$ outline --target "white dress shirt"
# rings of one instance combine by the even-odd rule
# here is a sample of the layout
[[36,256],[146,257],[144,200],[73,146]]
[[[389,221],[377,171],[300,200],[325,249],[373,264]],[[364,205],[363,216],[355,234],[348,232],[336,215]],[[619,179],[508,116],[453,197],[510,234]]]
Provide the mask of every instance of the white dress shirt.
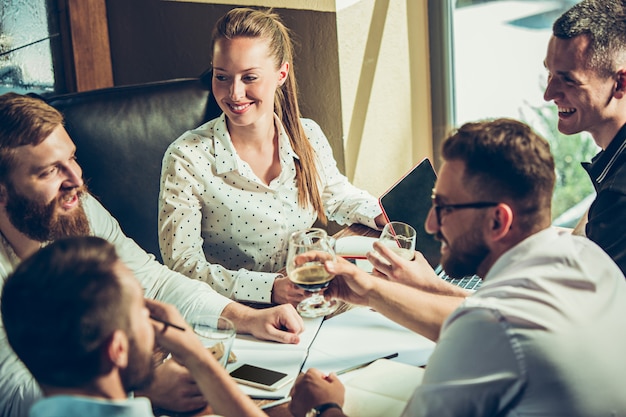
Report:
[[[218,294],[206,284],[192,280],[168,269],[155,260],[153,255],[149,255],[132,240],[124,235],[118,223],[92,195],[87,195],[81,200],[89,221],[92,235],[100,237],[115,245],[118,256],[133,272],[140,282],[145,292],[145,297],[173,304],[178,308],[188,322],[201,315],[219,315],[227,304],[233,301]],[[0,327],[0,416],[26,417],[33,402],[41,397],[40,389],[31,375],[9,346],[3,324]],[[5,238],[0,233],[0,284],[3,285],[7,277],[21,261]]]
[[[159,202],[159,240],[164,264],[186,275],[206,282],[223,295],[240,301],[271,302],[271,290],[278,271],[285,267],[288,238],[292,232],[311,227],[316,219],[316,213],[310,208],[303,208],[298,205],[294,159],[299,159],[291,147],[288,137],[277,116],[274,121],[279,128],[278,142],[281,173],[267,185],[257,177],[248,164],[239,157],[232,143],[223,115],[191,131],[187,132],[170,145],[164,157],[161,178],[161,190]],[[376,229],[375,219],[381,212],[377,199],[366,192],[355,187],[338,170],[330,146],[320,127],[312,120],[302,119],[303,127],[317,155],[323,205],[328,217],[340,224],[362,223]]]
[[626,416],[626,373],[624,320],[626,316],[626,282],[619,268],[596,244],[587,239],[549,228],[528,238],[501,256],[486,275],[484,284],[462,304],[445,322],[437,345],[427,365],[422,385],[418,387],[404,412],[403,416],[482,416]]

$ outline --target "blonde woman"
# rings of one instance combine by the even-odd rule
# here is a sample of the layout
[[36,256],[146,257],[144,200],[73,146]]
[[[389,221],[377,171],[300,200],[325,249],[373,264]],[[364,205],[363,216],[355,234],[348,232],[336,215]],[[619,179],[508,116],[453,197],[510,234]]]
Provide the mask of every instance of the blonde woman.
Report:
[[288,30],[276,14],[266,10],[236,8],[219,19],[213,31],[212,55],[212,93],[223,112],[220,117],[184,134],[169,147],[163,159],[159,217],[159,241],[164,262],[171,268],[193,278],[208,282],[215,290],[235,300],[278,304],[289,303],[297,305],[306,294],[278,272],[285,266],[287,239],[293,231],[311,227],[317,219],[325,221],[329,218],[341,224],[362,223],[376,229],[384,223],[379,205],[373,196],[353,186],[338,170],[327,139],[315,121],[300,118],[295,75],[292,67],[293,49]]

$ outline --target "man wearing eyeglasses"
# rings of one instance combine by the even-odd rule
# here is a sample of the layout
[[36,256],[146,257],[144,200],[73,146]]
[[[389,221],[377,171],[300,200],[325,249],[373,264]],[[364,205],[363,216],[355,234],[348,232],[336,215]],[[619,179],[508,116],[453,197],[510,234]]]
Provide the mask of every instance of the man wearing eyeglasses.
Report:
[[[438,341],[425,372],[422,384],[417,388],[404,411],[403,416],[484,416],[561,415],[574,416],[626,415],[626,398],[622,391],[626,381],[625,338],[615,336],[626,315],[626,281],[620,269],[598,245],[588,239],[551,227],[551,201],[555,180],[554,162],[547,142],[522,123],[507,118],[491,121],[465,124],[444,141],[442,148],[443,161],[433,194],[433,204],[424,227],[441,242],[441,261],[446,272],[454,276],[478,275],[484,278],[483,285],[459,305],[456,297],[437,296],[398,283],[371,276],[347,261],[326,262],[327,271],[336,275],[328,290],[329,295],[357,304],[370,306],[398,323]],[[341,416],[344,399],[342,384],[334,374],[325,375],[314,368],[299,378],[292,392],[291,411],[296,417],[311,409],[325,409],[324,417]],[[458,306],[440,327],[436,324],[439,316],[454,303]],[[311,253],[304,257],[314,258],[319,255]]]
[[[559,110],[558,130],[565,134],[573,134],[588,130],[602,151],[595,156],[591,163],[583,163],[594,185],[597,195],[587,214],[575,229],[573,233],[587,236],[605,250],[624,273],[626,267],[626,0],[584,0],[572,7],[555,21],[544,64],[548,72],[548,84],[544,95],[545,101],[554,101]],[[376,274],[432,293],[449,295],[458,297],[457,306],[470,292],[440,280],[418,252],[413,262],[406,261],[384,248],[378,248],[384,255],[386,263],[373,256],[368,256],[368,260],[373,264]],[[435,200],[435,210],[437,217],[443,221],[447,213],[465,208]],[[439,317],[440,322],[448,315],[444,310]]]

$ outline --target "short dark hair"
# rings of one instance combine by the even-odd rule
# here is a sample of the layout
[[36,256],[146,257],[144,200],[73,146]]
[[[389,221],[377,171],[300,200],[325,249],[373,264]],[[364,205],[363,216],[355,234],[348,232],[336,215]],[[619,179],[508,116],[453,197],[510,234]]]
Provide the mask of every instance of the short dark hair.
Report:
[[570,8],[553,23],[553,36],[562,39],[570,39],[582,35],[588,36],[590,42],[586,53],[587,65],[603,76],[609,76],[617,70],[619,65],[625,64],[626,58],[626,0],[584,0]]
[[22,262],[7,279],[2,292],[1,305],[2,318],[10,345],[38,382],[43,385],[68,388],[83,386],[102,373],[100,356],[102,347],[116,329],[129,330],[129,296],[122,286],[113,268],[119,259],[113,245],[100,238],[86,236],[58,240],[43,248]]
[[548,142],[537,134],[527,125],[515,120],[503,118],[469,123],[464,124],[442,143],[442,155],[444,160],[462,160],[465,164],[465,180],[469,188],[476,196],[476,200],[506,202],[514,206],[522,228],[529,231],[550,217],[551,201],[556,178],[554,161]]
[[36,146],[49,136],[56,127],[63,124],[63,117],[60,112],[49,105],[41,99],[15,93],[7,93],[0,96],[0,183],[5,183],[12,168],[15,148],[27,145]]

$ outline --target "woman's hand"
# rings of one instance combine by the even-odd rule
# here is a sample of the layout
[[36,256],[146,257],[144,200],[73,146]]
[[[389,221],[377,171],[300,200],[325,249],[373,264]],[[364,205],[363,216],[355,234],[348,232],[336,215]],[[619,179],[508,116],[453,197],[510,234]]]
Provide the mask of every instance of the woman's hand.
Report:
[[306,291],[292,283],[286,275],[275,279],[272,291],[272,303],[277,304],[291,304],[295,307],[308,295]]

